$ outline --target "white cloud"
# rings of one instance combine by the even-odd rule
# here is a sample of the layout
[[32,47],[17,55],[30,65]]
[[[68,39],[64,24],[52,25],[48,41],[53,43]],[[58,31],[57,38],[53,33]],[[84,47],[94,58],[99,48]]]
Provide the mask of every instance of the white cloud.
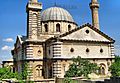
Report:
[[13,38],[5,38],[7,39],[3,39],[3,41],[8,42],[14,42]]
[[2,47],[1,50],[4,51],[8,51],[12,49],[12,47],[6,45]]

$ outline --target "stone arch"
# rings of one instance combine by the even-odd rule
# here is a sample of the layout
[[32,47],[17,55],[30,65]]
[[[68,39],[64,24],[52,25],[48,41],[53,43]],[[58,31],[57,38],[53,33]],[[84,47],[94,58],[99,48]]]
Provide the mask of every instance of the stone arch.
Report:
[[61,31],[60,28],[60,24],[58,22],[56,25],[56,32],[60,32]]

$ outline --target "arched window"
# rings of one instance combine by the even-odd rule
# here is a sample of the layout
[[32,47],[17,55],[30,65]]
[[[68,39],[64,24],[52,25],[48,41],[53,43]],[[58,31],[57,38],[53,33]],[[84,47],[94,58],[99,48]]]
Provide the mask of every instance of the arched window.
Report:
[[104,64],[100,64],[99,74],[101,75],[105,75],[105,65]]
[[60,24],[56,24],[56,32],[60,32]]
[[44,25],[45,29],[45,32],[48,32],[48,25],[46,24]]
[[103,66],[101,69],[101,74],[104,75],[105,75],[105,68]]
[[71,29],[71,25],[68,25],[68,31],[72,30]]
[[36,66],[35,70],[36,68],[36,75],[37,77],[41,77],[42,75],[42,69],[41,65],[37,65],[39,66]]
[[38,69],[36,69],[36,74],[39,78],[40,74],[40,70]]

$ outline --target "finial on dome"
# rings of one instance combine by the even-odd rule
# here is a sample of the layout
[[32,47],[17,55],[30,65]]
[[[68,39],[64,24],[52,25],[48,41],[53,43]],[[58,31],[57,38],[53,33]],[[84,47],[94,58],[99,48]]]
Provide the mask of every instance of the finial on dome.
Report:
[[54,6],[57,6],[57,3],[55,1]]
[[54,6],[57,6],[57,4],[56,0],[55,1]]
[[97,0],[93,0],[90,2],[99,2]]
[[39,1],[37,0],[30,0],[30,2],[38,3],[37,2]]

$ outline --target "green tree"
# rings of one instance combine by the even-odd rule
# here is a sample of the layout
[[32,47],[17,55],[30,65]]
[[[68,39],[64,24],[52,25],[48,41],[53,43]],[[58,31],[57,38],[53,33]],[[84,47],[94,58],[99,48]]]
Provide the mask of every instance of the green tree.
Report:
[[18,73],[16,71],[15,73],[11,72],[11,68],[9,67],[3,67],[5,68],[0,68],[0,80],[5,79],[18,78]]
[[77,58],[73,58],[73,63],[69,66],[69,70],[66,72],[65,77],[76,77],[83,76],[87,78],[88,78],[88,74],[90,74],[97,71],[95,70],[98,70],[98,67],[96,63],[90,63],[89,61],[78,56]]
[[[0,80],[4,79],[8,79],[15,78],[20,82],[18,83],[26,83],[27,77],[28,77],[28,73],[32,73],[31,72],[32,71],[28,68],[28,64],[25,62],[23,65],[23,71],[21,73],[15,72],[15,73],[11,71],[11,68],[10,67],[6,67],[0,68]],[[27,80],[30,82],[28,83],[32,83],[32,81]],[[29,72],[28,72],[28,71],[29,71]]]
[[28,74],[31,74],[32,70],[29,69],[28,64],[27,62],[24,62],[23,67],[23,69],[21,73],[19,73],[19,79],[18,77],[19,83],[27,83],[25,82],[29,81],[29,83],[34,83],[30,80],[27,80]]
[[112,64],[109,69],[111,72],[112,76],[120,76],[120,56],[116,56],[115,59],[115,60]]
[[21,73],[21,78],[24,80],[28,79],[27,78],[29,69],[28,68],[28,64],[25,62],[23,65],[23,71]]

